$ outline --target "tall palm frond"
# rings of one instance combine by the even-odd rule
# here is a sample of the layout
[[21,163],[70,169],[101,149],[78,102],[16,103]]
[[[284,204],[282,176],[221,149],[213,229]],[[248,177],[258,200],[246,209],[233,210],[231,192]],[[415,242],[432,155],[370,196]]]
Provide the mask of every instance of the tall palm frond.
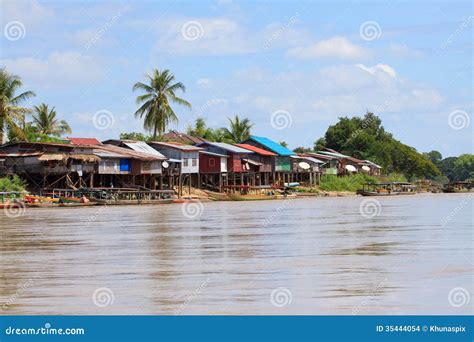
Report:
[[180,82],[175,82],[175,76],[168,70],[162,70],[154,69],[152,75],[146,75],[148,83],[138,82],[133,85],[133,91],[142,91],[145,93],[136,97],[136,103],[140,106],[135,113],[135,118],[140,118],[144,120],[144,128],[149,131],[153,132],[153,139],[155,139],[163,134],[170,123],[178,123],[178,117],[171,106],[169,102],[191,108],[191,104],[187,101],[177,96],[175,92],[180,91],[185,92],[185,86]]

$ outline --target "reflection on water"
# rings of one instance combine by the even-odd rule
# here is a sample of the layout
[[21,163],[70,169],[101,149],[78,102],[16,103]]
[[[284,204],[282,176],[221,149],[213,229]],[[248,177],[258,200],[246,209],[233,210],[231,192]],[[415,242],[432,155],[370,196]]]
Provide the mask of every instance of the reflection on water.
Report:
[[55,209],[28,209],[23,217],[11,219],[0,213],[0,302],[2,314],[464,314],[473,313],[471,301],[460,306],[450,304],[449,290],[460,287],[473,292],[473,263],[472,198],[461,194],[440,194],[380,198],[380,214],[372,218],[362,216],[359,208],[364,198],[313,198],[284,201],[234,202],[203,203],[202,217],[190,218],[184,217],[181,205],[70,208]]

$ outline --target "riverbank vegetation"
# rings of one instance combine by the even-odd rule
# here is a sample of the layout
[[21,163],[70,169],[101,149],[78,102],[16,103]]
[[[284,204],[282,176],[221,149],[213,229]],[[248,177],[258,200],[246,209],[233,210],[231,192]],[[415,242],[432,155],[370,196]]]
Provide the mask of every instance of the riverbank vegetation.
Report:
[[414,148],[404,144],[394,138],[391,133],[386,132],[381,123],[381,119],[372,113],[368,113],[363,117],[343,117],[339,118],[339,122],[329,127],[326,132],[324,137],[315,142],[315,148],[319,148],[323,146],[333,149],[362,160],[371,160],[383,167],[384,172],[389,174],[394,172],[405,174],[409,179],[418,178],[432,178],[440,175],[440,171],[430,160],[420,153]]
[[13,176],[9,176],[0,178],[0,192],[21,192],[25,191],[25,188],[26,184],[19,176],[15,175]]
[[[0,143],[3,143],[5,134],[6,133],[9,141],[14,142],[22,141],[35,142],[65,142],[59,137],[67,133],[71,133],[71,129],[66,121],[57,119],[57,114],[54,107],[50,108],[47,104],[42,103],[33,107],[33,109],[21,106],[25,101],[32,98],[37,95],[32,91],[22,91],[20,90],[23,85],[21,80],[18,76],[9,74],[5,69],[0,69]],[[28,121],[31,114],[31,121]]]
[[[317,151],[325,147],[330,148],[362,160],[370,160],[382,166],[384,174],[400,173],[411,181],[418,179],[429,179],[441,184],[450,181],[456,181],[474,178],[474,154],[464,154],[458,157],[443,158],[437,150],[422,154],[412,147],[404,144],[394,138],[391,133],[385,131],[380,118],[369,112],[362,117],[341,117],[337,123],[329,127],[324,135],[315,142],[313,147],[298,147],[293,151],[300,153]],[[60,137],[73,131],[65,120],[58,120],[55,108],[43,103],[31,108],[23,107],[21,104],[37,95],[32,91],[21,91],[23,84],[18,76],[9,74],[5,69],[0,69],[0,142],[4,142],[5,133],[10,141],[69,143]],[[171,71],[154,69],[146,78],[146,82],[138,82],[133,85],[133,91],[141,91],[136,100],[138,107],[134,116],[143,120],[144,127],[151,135],[139,132],[122,133],[119,138],[145,141],[160,140],[172,123],[177,123],[179,119],[171,104],[192,108],[191,104],[177,95],[178,91],[185,92],[186,88],[181,82],[177,82]],[[229,126],[217,128],[207,126],[204,118],[196,118],[194,123],[187,128],[187,134],[215,142],[238,143],[250,137],[253,124],[249,119],[236,115],[229,119]],[[326,187],[340,188],[344,186],[338,181],[327,178]],[[354,179],[341,181],[346,183],[346,188],[353,188]],[[282,140],[281,144],[287,146]]]

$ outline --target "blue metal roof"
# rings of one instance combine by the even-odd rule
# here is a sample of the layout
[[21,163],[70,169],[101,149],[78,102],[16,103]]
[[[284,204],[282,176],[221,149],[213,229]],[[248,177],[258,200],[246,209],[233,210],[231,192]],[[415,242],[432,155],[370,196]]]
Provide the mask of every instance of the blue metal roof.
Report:
[[258,143],[264,147],[265,148],[270,150],[275,153],[276,153],[281,156],[287,156],[294,155],[295,153],[287,148],[265,137],[251,136],[250,135],[250,139]]
[[249,153],[253,153],[253,152],[246,149],[240,148],[240,147],[225,143],[219,142],[207,142],[199,144],[196,146],[207,145],[205,144],[211,145],[230,152],[233,153],[244,153],[248,154]]

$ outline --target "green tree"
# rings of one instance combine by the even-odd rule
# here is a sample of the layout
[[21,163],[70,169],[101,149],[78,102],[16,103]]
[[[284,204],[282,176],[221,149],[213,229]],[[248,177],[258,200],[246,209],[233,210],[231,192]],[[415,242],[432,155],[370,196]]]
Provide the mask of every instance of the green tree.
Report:
[[140,106],[135,113],[135,117],[144,119],[144,128],[152,132],[152,138],[155,139],[166,131],[167,126],[172,122],[178,123],[178,118],[171,106],[170,102],[190,108],[191,104],[187,101],[177,96],[175,92],[180,91],[185,92],[185,86],[180,82],[175,82],[175,76],[168,70],[161,71],[154,68],[152,75],[146,75],[147,83],[137,82],[133,87],[133,91],[140,90],[146,93],[137,97],[136,102]]
[[42,103],[38,106],[34,106],[34,113],[32,117],[34,127],[36,127],[38,134],[54,136],[58,137],[62,135],[67,133],[71,133],[71,129],[68,123],[64,120],[57,120],[57,114],[54,107],[50,109],[47,104]]
[[409,178],[432,178],[440,174],[439,169],[427,158],[423,155],[419,153],[412,147],[408,146],[393,138],[391,134],[385,131],[380,119],[372,113],[366,113],[364,117],[355,117],[349,118],[345,117],[339,118],[339,122],[329,127],[324,138],[326,147],[331,148],[360,159],[368,159],[382,166],[384,173],[403,173]]
[[150,141],[151,139],[151,137],[139,132],[131,132],[129,133],[121,133],[119,137],[121,141],[122,140],[126,140],[145,141]]
[[322,150],[325,147],[326,143],[325,139],[324,138],[320,138],[314,142],[314,147],[312,148],[316,151]]
[[454,180],[462,181],[465,180],[470,179],[474,179],[474,155],[472,154],[462,154],[464,155],[460,155],[454,163]]
[[287,148],[288,147],[288,143],[284,141],[279,141],[278,143],[282,146]]
[[294,149],[293,152],[298,153],[304,153],[309,152],[312,150],[309,148],[302,147],[298,147]]
[[14,75],[10,75],[5,69],[0,69],[0,144],[4,142],[5,130],[8,128],[17,131],[21,130],[21,124],[25,124],[25,116],[31,111],[28,109],[20,106],[24,101],[36,95],[33,93],[35,92],[29,91],[18,93],[19,89],[22,87],[22,83],[19,77]]
[[236,114],[235,119],[229,118],[230,126],[229,128],[224,128],[224,137],[228,142],[233,143],[239,143],[246,140],[250,137],[250,131],[253,126],[247,118],[241,119]]
[[432,151],[424,154],[430,161],[436,165],[438,165],[441,161],[443,158],[442,159],[442,155],[439,151],[433,150]]

